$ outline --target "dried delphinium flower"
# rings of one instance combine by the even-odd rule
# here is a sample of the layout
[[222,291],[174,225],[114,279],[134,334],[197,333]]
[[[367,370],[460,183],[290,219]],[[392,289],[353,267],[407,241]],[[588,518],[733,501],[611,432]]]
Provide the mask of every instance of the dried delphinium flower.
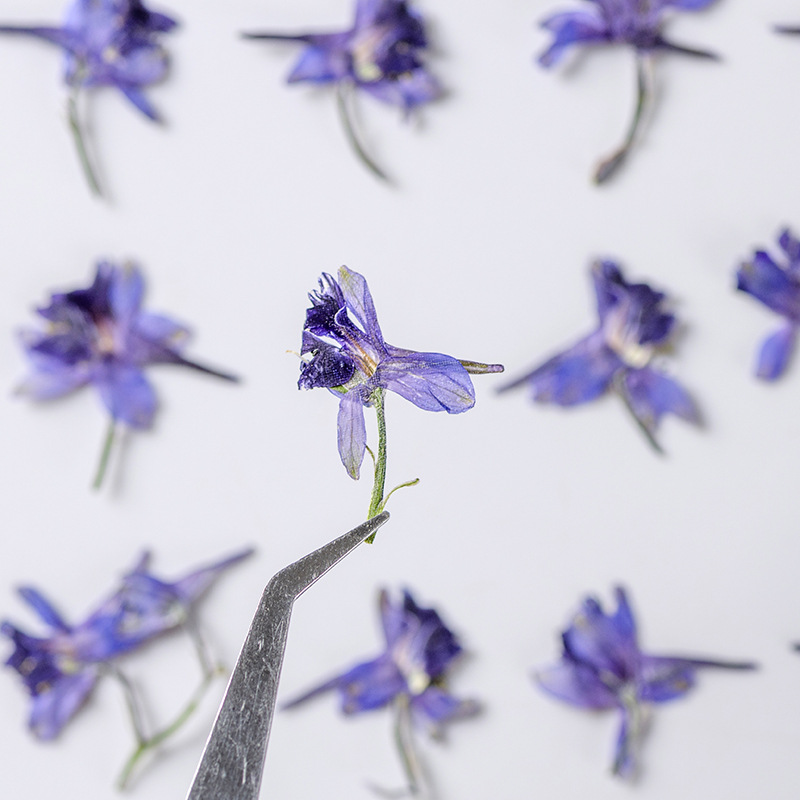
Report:
[[117,88],[149,119],[157,121],[159,116],[144,94],[143,89],[162,80],[166,74],[169,59],[159,40],[161,34],[171,31],[177,23],[170,16],[148,10],[140,0],[74,0],[68,9],[63,26],[34,26],[0,25],[0,33],[31,35],[62,47],[66,56],[64,79],[69,90],[68,103],[68,119],[82,165],[92,191],[101,195],[101,190],[86,147],[84,127],[80,120],[78,105],[82,90],[105,86]]
[[502,391],[524,384],[529,386],[536,401],[571,406],[591,401],[612,389],[618,394],[654,449],[661,452],[655,434],[662,416],[670,412],[691,422],[699,422],[697,409],[687,392],[675,381],[651,365],[655,356],[668,345],[674,332],[676,317],[663,307],[667,296],[645,284],[631,284],[626,281],[616,263],[604,260],[595,263],[591,271],[596,296],[599,320],[597,329],[567,350],[554,356],[532,371],[500,389]]
[[342,462],[351,478],[358,479],[366,448],[365,406],[376,408],[379,441],[375,455],[374,483],[368,515],[369,519],[383,510],[391,492],[384,497],[386,470],[386,433],[384,398],[386,391],[395,392],[423,410],[460,413],[474,406],[475,395],[470,375],[503,371],[504,367],[460,360],[440,353],[418,352],[395,347],[385,342],[379,325],[370,291],[363,276],[342,266],[338,274],[338,281],[328,274],[322,274],[319,290],[309,295],[312,304],[306,313],[301,352],[303,358],[299,388],[328,388],[339,400],[338,425],[338,447]]
[[637,626],[624,589],[616,587],[617,610],[612,614],[607,614],[593,597],[586,598],[569,626],[561,635],[562,653],[560,663],[535,673],[537,684],[548,693],[569,704],[588,710],[619,710],[621,722],[614,755],[613,773],[624,777],[632,777],[636,772],[639,749],[646,725],[646,716],[652,705],[670,701],[683,696],[694,686],[697,670],[707,668],[750,670],[757,668],[753,662],[729,662],[704,659],[648,655],[640,649],[637,639]]
[[557,12],[543,21],[541,26],[554,36],[551,46],[538,58],[543,67],[551,67],[561,59],[565,51],[574,46],[614,45],[619,44],[631,47],[635,53],[637,70],[637,102],[634,116],[622,146],[599,164],[593,179],[599,184],[611,177],[626,158],[636,138],[642,121],[652,101],[654,90],[653,64],[655,56],[661,52],[675,52],[707,59],[717,59],[713,53],[676,44],[665,38],[662,31],[665,15],[672,11],[696,11],[711,5],[715,0],[593,0],[592,10]]
[[752,259],[742,264],[737,271],[737,288],[755,298],[783,318],[783,324],[777,331],[766,338],[759,351],[756,370],[757,377],[770,381],[777,379],[784,373],[794,351],[800,318],[800,242],[788,228],[782,231],[777,240],[783,253],[780,264],[765,251],[757,249]]
[[379,605],[385,648],[376,658],[359,664],[286,704],[285,708],[294,707],[322,693],[335,690],[339,695],[343,714],[352,715],[393,705],[396,713],[396,737],[411,791],[415,793],[421,788],[421,774],[412,739],[412,723],[425,728],[434,736],[440,736],[443,724],[455,719],[475,714],[480,709],[476,701],[456,699],[448,691],[446,685],[447,673],[463,649],[452,632],[445,624],[435,610],[418,606],[410,592],[404,590],[401,602],[394,602],[385,589],[379,593]]
[[363,90],[382,102],[399,107],[407,114],[419,106],[441,96],[441,87],[424,65],[421,55],[428,45],[423,19],[405,0],[357,0],[353,26],[345,31],[333,33],[307,33],[291,35],[269,32],[244,34],[245,38],[298,42],[306,47],[287,79],[289,83],[306,82],[317,84],[334,84],[336,91],[338,108],[348,139],[361,160],[378,177],[386,180],[386,176],[367,153],[355,128],[351,106],[353,90]]
[[[6,620],[0,627],[0,631],[13,642],[15,649],[5,663],[19,673],[31,698],[28,727],[38,739],[49,740],[57,737],[87,699],[100,678],[107,675],[115,677],[123,687],[136,738],[136,746],[119,779],[123,786],[142,756],[156,747],[180,728],[192,713],[220,668],[215,665],[201,637],[195,613],[196,602],[225,570],[251,555],[253,551],[248,549],[208,566],[193,571],[173,582],[164,581],[150,572],[150,553],[144,553],[133,569],[122,578],[119,588],[105,600],[81,623],[72,626],[38,590],[26,586],[18,591],[50,630],[46,636],[31,636]],[[147,733],[137,695],[118,662],[120,658],[162,634],[178,628],[185,629],[195,645],[202,672],[201,683],[173,722],[153,733]]]
[[239,380],[234,376],[205,366],[184,357],[182,352],[189,339],[189,329],[167,317],[142,310],[145,285],[139,267],[129,263],[119,266],[101,260],[91,287],[51,295],[49,304],[36,311],[48,324],[44,331],[24,330],[21,339],[32,368],[31,375],[19,386],[19,393],[37,400],[48,400],[62,396],[88,384],[95,387],[110,416],[109,427],[94,484],[96,488],[101,484],[117,429],[121,425],[136,429],[145,429],[151,426],[157,406],[156,394],[144,373],[145,366],[162,363],[183,365],[230,381]]

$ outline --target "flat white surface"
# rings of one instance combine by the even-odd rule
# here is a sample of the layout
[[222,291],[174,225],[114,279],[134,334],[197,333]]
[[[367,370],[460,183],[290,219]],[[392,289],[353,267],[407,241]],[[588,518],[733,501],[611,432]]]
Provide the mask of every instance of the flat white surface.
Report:
[[[32,632],[40,629],[13,591],[21,583],[37,585],[77,622],[147,546],[156,550],[155,568],[168,577],[252,542],[259,554],[219,583],[200,610],[217,654],[232,665],[263,586],[274,571],[364,519],[370,486],[347,478],[335,449],[336,402],[327,392],[297,392],[297,356],[307,296],[320,274],[344,263],[368,277],[386,338],[395,345],[505,364],[510,378],[571,343],[596,323],[587,265],[599,254],[620,259],[628,276],[670,291],[685,328],[667,368],[694,393],[708,423],[703,431],[667,418],[660,436],[668,457],[655,458],[612,397],[572,411],[532,406],[524,392],[497,396],[498,377],[476,377],[477,406],[459,417],[427,413],[389,396],[389,486],[419,475],[421,483],[391,499],[392,519],[371,549],[363,546],[299,601],[293,619],[281,690],[284,699],[378,651],[380,639],[374,600],[378,587],[411,587],[421,603],[437,606],[470,651],[452,677],[452,692],[484,702],[484,716],[452,725],[445,743],[419,742],[441,799],[594,798],[788,800],[800,792],[800,659],[788,647],[800,634],[796,471],[800,364],[774,387],[751,378],[756,347],[777,321],[754,301],[733,291],[735,266],[755,245],[768,246],[785,223],[800,229],[797,77],[800,73],[800,39],[772,34],[773,22],[800,22],[794,0],[720,1],[709,12],[676,16],[667,31],[675,40],[720,52],[720,64],[667,55],[659,61],[657,110],[627,168],[605,189],[589,185],[589,171],[620,139],[633,104],[633,61],[627,50],[595,50],[548,74],[532,62],[547,40],[534,23],[556,8],[580,8],[573,0],[507,0],[491,3],[421,0],[436,47],[429,62],[450,93],[409,125],[393,110],[364,97],[359,109],[372,152],[399,183],[394,189],[378,184],[348,152],[329,90],[283,85],[297,49],[239,40],[240,30],[334,28],[350,23],[350,0],[170,0],[182,28],[166,39],[174,60],[169,81],[147,92],[167,122],[152,126],[114,90],[97,91],[90,100],[91,143],[113,202],[92,201],[83,183],[66,128],[57,48],[18,37],[0,42],[0,227],[2,247],[0,459],[6,542],[0,565],[0,614]],[[239,388],[168,366],[150,371],[162,404],[153,433],[131,436],[105,491],[88,489],[106,421],[92,391],[39,408],[10,396],[26,368],[13,334],[52,290],[85,285],[102,257],[138,259],[149,279],[148,305],[195,326],[191,354],[244,375]],[[608,599],[614,582],[627,585],[639,618],[642,644],[649,651],[759,660],[759,674],[702,673],[695,693],[658,709],[644,749],[642,778],[632,789],[608,775],[617,720],[576,711],[537,692],[529,672],[557,656],[557,634],[586,592]],[[332,696],[275,719],[262,796],[290,800],[373,797],[366,784],[401,785],[388,710],[343,721]],[[14,673],[0,672],[2,796],[106,798],[132,743],[118,689],[107,682],[55,744],[36,743],[25,731],[27,700]],[[197,675],[189,648],[179,637],[156,643],[127,662],[157,720],[170,718]],[[184,797],[223,688],[219,682],[195,718],[134,785],[131,796],[159,800]],[[59,0],[1,0],[0,17],[8,21],[56,21],[62,12]]]

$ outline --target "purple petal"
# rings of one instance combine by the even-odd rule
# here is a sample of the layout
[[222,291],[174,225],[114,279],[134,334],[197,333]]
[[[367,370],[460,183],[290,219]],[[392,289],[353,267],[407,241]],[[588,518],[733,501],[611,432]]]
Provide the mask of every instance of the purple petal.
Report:
[[59,398],[88,383],[91,376],[88,364],[81,363],[71,367],[63,365],[50,359],[36,359],[30,354],[35,371],[24,380],[16,389],[19,394],[41,401]]
[[357,391],[350,391],[342,396],[340,401],[337,422],[337,430],[338,448],[341,460],[351,478],[355,480],[359,479],[360,467],[363,461],[366,445],[366,432],[362,401]]
[[454,719],[475,715],[480,709],[479,704],[473,700],[461,700],[454,697],[438,686],[429,686],[424,692],[411,698],[410,706],[416,720],[427,724],[436,732],[441,724]]
[[636,639],[636,625],[624,589],[616,588],[617,609],[613,615],[607,615],[594,598],[587,598],[568,629],[563,633],[563,641],[568,658],[592,667],[598,674],[606,673],[623,683],[636,674],[640,654]]
[[672,413],[692,423],[699,423],[699,413],[689,394],[675,381],[663,374],[649,368],[626,371],[624,378],[631,406],[636,416],[649,431],[653,432],[657,427],[663,414]]
[[556,665],[536,672],[534,678],[542,689],[556,698],[575,706],[588,709],[608,709],[619,705],[615,692],[600,680],[596,671],[587,665],[566,659]]
[[659,0],[658,5],[660,7],[672,7],[688,11],[704,9],[716,1],[717,0]]
[[536,401],[553,403],[563,406],[572,406],[593,400],[604,393],[608,388],[615,373],[622,365],[618,357],[606,346],[601,332],[597,332],[582,340],[568,350],[553,357],[530,373],[502,387],[501,392],[524,383],[528,384]]
[[291,71],[287,79],[288,84],[305,81],[322,84],[340,80],[348,76],[349,70],[349,63],[344,51],[347,39],[346,34],[323,34],[309,37],[310,42],[301,54]]
[[398,79],[389,79],[370,82],[359,82],[358,86],[380,101],[402,108],[409,111],[425,103],[430,102],[442,96],[443,92],[441,85],[425,68],[418,68],[410,72],[404,74]]
[[773,381],[780,377],[787,367],[795,347],[797,326],[793,324],[788,324],[766,338],[761,346],[758,357],[756,376],[764,380]]
[[641,660],[638,693],[642,701],[658,703],[665,702],[682,696],[692,688],[695,682],[695,666],[687,660],[666,657],[648,656],[644,655]]
[[339,284],[348,308],[371,340],[373,344],[384,343],[383,336],[378,321],[372,297],[365,278],[360,274],[343,266],[339,270]]
[[752,261],[744,263],[737,272],[737,288],[755,297],[772,310],[793,321],[800,323],[800,282],[794,279],[771,259],[765,251],[757,251]]
[[582,12],[565,12],[554,15],[543,21],[542,27],[555,35],[548,49],[540,55],[538,61],[543,67],[550,67],[560,61],[565,51],[573,45],[610,41],[611,34],[606,22],[593,14]]
[[132,104],[151,120],[157,123],[160,119],[158,113],[141,90],[132,86],[120,86],[119,88]]
[[373,378],[376,384],[393,391],[423,410],[460,413],[472,408],[475,402],[474,389],[469,375],[459,361],[449,356],[437,353],[420,353],[386,345],[388,356],[379,365]]
[[66,632],[70,630],[70,626],[68,626],[59,613],[49,601],[37,590],[31,587],[21,587],[17,590],[20,595],[34,610],[45,623],[54,629]]
[[93,669],[85,669],[78,673],[61,677],[55,684],[35,695],[32,699],[29,721],[29,727],[36,737],[42,740],[53,740],[65,725],[81,707],[93,689],[98,678],[97,672]]
[[93,382],[97,387],[105,405],[114,420],[125,423],[133,428],[142,429],[150,427],[157,407],[157,399],[151,385],[138,367],[109,360],[99,365],[93,378]]
[[28,35],[40,38],[70,50],[76,49],[79,45],[79,41],[74,32],[61,28],[45,26],[18,26],[2,25],[0,28],[0,33]]
[[224,571],[246,559],[255,552],[253,548],[247,548],[210,565],[196,570],[173,584],[174,589],[187,606],[192,605],[201,596],[205,593]]
[[617,738],[613,767],[613,773],[624,778],[632,777],[637,766],[637,755],[642,736],[641,720],[637,726],[631,718],[631,713],[626,707],[620,707],[621,716],[620,727]]
[[111,276],[108,295],[111,313],[115,320],[126,332],[140,312],[145,289],[144,280],[140,270],[132,264],[127,264],[121,267],[114,267]]

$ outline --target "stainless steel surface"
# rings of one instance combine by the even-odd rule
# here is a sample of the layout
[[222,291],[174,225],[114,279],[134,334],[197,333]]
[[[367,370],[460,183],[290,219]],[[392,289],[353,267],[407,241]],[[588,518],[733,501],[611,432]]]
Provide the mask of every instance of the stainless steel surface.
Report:
[[188,800],[255,800],[259,796],[261,780],[292,608],[295,599],[339,561],[380,527],[390,516],[384,512],[278,572],[270,581],[265,589],[231,678],[188,796]]

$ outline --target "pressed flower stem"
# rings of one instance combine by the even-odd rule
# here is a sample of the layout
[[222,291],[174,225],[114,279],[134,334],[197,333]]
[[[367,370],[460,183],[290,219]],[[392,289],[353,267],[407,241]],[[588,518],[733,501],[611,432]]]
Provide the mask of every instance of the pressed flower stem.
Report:
[[150,737],[144,736],[137,702],[130,682],[117,670],[112,670],[125,687],[126,698],[136,734],[137,746],[126,762],[117,780],[118,789],[125,789],[138,763],[147,752],[156,748],[180,729],[196,710],[214,678],[224,673],[222,666],[215,666],[194,618],[189,617],[183,626],[192,642],[202,669],[202,680],[185,706],[170,724]]
[[[382,511],[385,504],[384,493],[385,488],[387,447],[386,442],[386,427],[384,403],[384,392],[383,388],[376,388],[370,397],[376,410],[378,434],[378,444],[374,467],[374,479],[372,493],[367,518],[371,519]],[[374,542],[375,533],[365,540],[369,543]]]
[[351,99],[353,95],[353,87],[350,81],[343,80],[338,82],[336,88],[337,108],[347,139],[360,161],[378,178],[389,183],[389,178],[378,166],[372,158],[368,155],[361,142],[355,126],[351,109]]
[[91,192],[97,197],[103,196],[100,186],[89,158],[82,127],[80,123],[78,108],[78,101],[80,86],[84,71],[83,67],[79,67],[72,82],[67,102],[68,119],[70,128],[82,168],[88,182]]
[[646,439],[653,450],[660,455],[664,455],[665,452],[656,439],[653,433],[636,412],[625,381],[624,373],[620,372],[613,378],[613,388],[622,400],[627,410]]
[[419,795],[422,784],[420,763],[414,746],[410,712],[409,699],[407,695],[401,694],[395,698],[395,739],[408,783],[409,793],[414,796]]
[[652,56],[636,53],[637,78],[637,101],[634,115],[623,144],[615,152],[600,163],[595,171],[594,178],[595,183],[602,184],[613,175],[626,159],[633,145],[645,113],[653,96],[653,65]]
[[141,745],[147,738],[144,731],[139,700],[134,687],[129,678],[118,668],[111,664],[106,664],[105,666],[109,673],[119,682],[122,687],[128,712],[137,742]]
[[101,452],[100,458],[92,485],[93,489],[98,490],[102,485],[107,469],[110,456],[116,436],[117,422],[111,417],[108,425]]

